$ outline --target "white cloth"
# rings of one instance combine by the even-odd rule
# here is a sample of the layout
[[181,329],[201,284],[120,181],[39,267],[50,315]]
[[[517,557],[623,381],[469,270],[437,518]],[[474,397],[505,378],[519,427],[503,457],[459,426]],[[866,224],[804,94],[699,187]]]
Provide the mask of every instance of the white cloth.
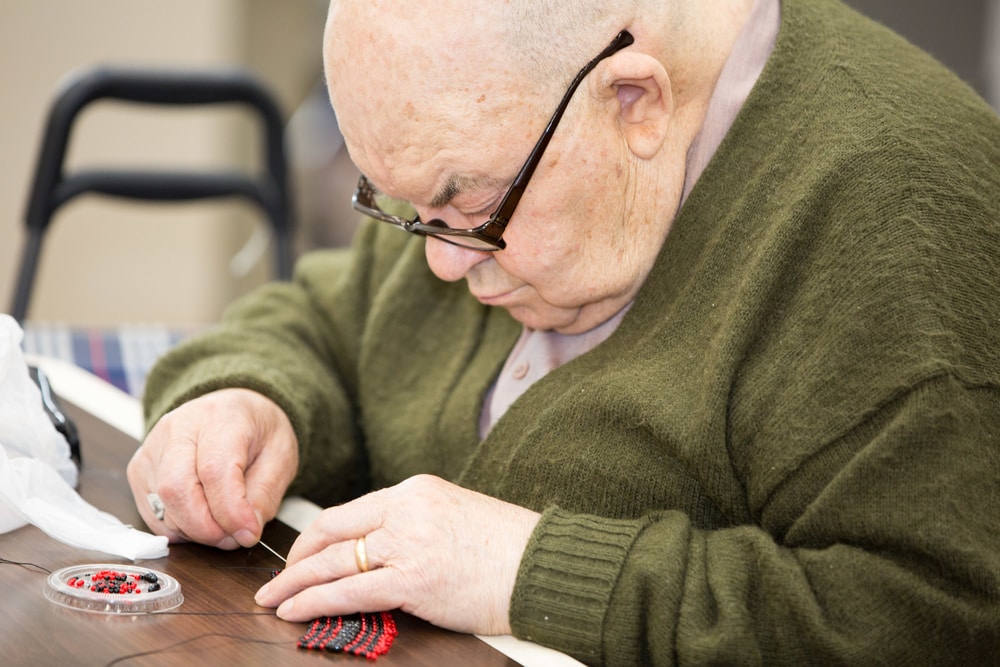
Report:
[[167,539],[137,530],[124,524],[115,517],[90,505],[75,490],[78,477],[65,440],[54,427],[43,409],[40,391],[31,378],[20,347],[24,332],[12,317],[0,313],[0,533],[9,532],[30,522],[52,537],[69,545],[120,556],[134,560],[158,558],[168,554]]

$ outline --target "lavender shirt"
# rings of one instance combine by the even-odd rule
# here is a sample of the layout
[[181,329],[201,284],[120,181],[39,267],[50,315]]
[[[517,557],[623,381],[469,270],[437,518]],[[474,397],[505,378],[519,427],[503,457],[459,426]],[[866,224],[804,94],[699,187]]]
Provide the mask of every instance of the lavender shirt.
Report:
[[[774,46],[780,24],[780,0],[757,0],[722,69],[709,103],[702,128],[687,152],[685,181],[681,201],[682,205],[717,149],[757,80]],[[535,382],[550,371],[596,347],[613,333],[629,308],[630,304],[609,320],[587,332],[571,335],[525,328],[509,356],[497,380],[485,398],[479,425],[480,436],[484,437],[515,400]]]

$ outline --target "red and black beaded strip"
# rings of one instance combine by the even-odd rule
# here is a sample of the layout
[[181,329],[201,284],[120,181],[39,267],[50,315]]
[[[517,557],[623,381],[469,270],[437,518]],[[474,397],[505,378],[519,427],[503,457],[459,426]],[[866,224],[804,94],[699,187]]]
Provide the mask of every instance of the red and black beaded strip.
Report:
[[365,657],[372,660],[388,652],[397,634],[394,618],[388,611],[377,613],[365,613],[334,617],[322,617],[314,620],[305,634],[299,639],[297,646],[301,648],[339,653],[348,653]]
[[[387,653],[398,633],[394,618],[390,612],[362,613],[333,617],[327,616],[314,619],[307,631],[296,643],[299,648],[314,650],[322,650],[335,653],[348,653],[372,660]],[[279,574],[281,570],[274,570],[271,574],[272,578]]]
[[[157,575],[151,572],[130,575],[126,573],[113,570],[102,570],[91,574],[85,574],[80,577],[71,577],[66,583],[69,587],[79,589],[86,589],[96,593],[117,594],[140,594],[144,592],[155,592],[161,588]],[[147,584],[143,589],[143,583]]]

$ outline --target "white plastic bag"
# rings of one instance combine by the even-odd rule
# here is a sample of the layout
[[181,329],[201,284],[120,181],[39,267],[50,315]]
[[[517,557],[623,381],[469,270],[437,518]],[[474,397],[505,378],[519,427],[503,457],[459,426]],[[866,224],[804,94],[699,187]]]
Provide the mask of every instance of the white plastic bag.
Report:
[[43,408],[40,390],[31,378],[20,347],[24,332],[10,315],[0,314],[0,533],[9,532],[30,522],[54,538],[70,545],[122,556],[135,560],[161,557],[167,555],[167,538],[142,532],[121,523],[117,518],[95,508],[80,497],[75,490],[78,479],[78,472],[71,458],[69,445],[52,423]]
[[[10,459],[22,457],[43,463],[55,470],[70,487],[76,488],[78,471],[70,456],[70,448],[65,439],[55,428],[42,406],[40,390],[31,378],[20,347],[24,332],[10,315],[0,314],[0,444]],[[0,501],[0,533],[8,532],[25,524],[26,519],[5,501]],[[0,484],[0,488],[5,488],[7,484]]]

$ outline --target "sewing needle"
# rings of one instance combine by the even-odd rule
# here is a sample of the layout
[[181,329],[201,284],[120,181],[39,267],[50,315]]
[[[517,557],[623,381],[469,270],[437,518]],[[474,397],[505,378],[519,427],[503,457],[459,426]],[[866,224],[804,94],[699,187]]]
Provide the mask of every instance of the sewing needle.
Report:
[[258,540],[258,545],[262,546],[273,555],[279,559],[283,564],[286,563],[286,559],[283,557],[275,550],[268,545],[262,540]]

